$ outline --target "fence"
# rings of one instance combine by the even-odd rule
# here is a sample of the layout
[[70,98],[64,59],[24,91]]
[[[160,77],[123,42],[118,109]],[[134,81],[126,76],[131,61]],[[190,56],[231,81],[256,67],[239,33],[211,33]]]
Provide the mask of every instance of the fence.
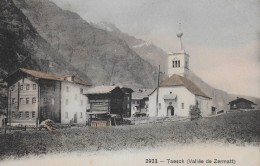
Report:
[[176,116],[172,117],[137,117],[129,119],[130,121],[131,119],[131,124],[138,125],[136,124],[141,124],[156,123],[170,122],[179,121],[189,120],[191,118],[187,117],[181,117]]

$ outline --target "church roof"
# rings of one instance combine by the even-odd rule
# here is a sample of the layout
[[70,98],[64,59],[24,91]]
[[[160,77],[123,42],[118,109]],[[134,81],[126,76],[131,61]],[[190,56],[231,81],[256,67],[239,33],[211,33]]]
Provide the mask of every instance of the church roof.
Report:
[[160,87],[164,87],[179,86],[183,86],[187,88],[190,92],[198,96],[206,97],[207,98],[211,98],[209,97],[195,84],[190,80],[186,78],[179,75],[173,74],[172,76],[165,80],[160,83]]

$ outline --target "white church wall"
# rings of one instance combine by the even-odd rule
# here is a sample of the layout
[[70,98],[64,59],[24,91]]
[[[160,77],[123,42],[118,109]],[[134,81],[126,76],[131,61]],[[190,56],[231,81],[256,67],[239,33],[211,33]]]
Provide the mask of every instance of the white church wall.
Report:
[[198,102],[202,117],[203,116],[207,116],[212,114],[211,109],[212,105],[212,101],[207,98],[202,97],[198,96],[197,95],[196,99]]
[[[158,117],[168,116],[167,115],[167,107],[169,106],[169,102],[171,102],[173,103],[174,111],[175,116],[182,116],[186,117],[189,116],[190,105],[194,105],[195,103],[195,95],[193,94],[184,87],[183,86],[179,86],[177,87],[160,87],[159,91],[158,100],[158,105],[161,105],[158,110]],[[149,97],[149,116],[152,117],[156,116],[156,89]],[[172,100],[172,101],[163,99],[164,95],[169,95],[170,93],[171,91],[173,95],[177,95],[177,96],[176,100]],[[182,102],[183,104],[184,107],[182,107]]]

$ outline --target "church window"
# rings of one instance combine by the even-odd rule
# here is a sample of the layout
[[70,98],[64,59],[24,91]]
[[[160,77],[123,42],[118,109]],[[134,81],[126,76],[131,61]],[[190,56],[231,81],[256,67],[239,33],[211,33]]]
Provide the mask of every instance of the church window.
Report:
[[175,67],[178,67],[177,61],[175,61]]
[[175,61],[172,61],[172,66],[174,69],[175,65]]
[[178,60],[178,67],[180,67],[180,60]]
[[181,103],[181,108],[184,109],[184,103]]
[[161,110],[161,103],[159,103],[159,110]]

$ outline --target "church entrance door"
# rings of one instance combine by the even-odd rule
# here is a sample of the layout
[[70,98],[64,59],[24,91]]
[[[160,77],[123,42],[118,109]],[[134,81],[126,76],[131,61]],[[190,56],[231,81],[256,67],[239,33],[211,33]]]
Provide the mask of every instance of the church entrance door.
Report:
[[167,107],[167,116],[174,116],[174,107],[171,105]]

